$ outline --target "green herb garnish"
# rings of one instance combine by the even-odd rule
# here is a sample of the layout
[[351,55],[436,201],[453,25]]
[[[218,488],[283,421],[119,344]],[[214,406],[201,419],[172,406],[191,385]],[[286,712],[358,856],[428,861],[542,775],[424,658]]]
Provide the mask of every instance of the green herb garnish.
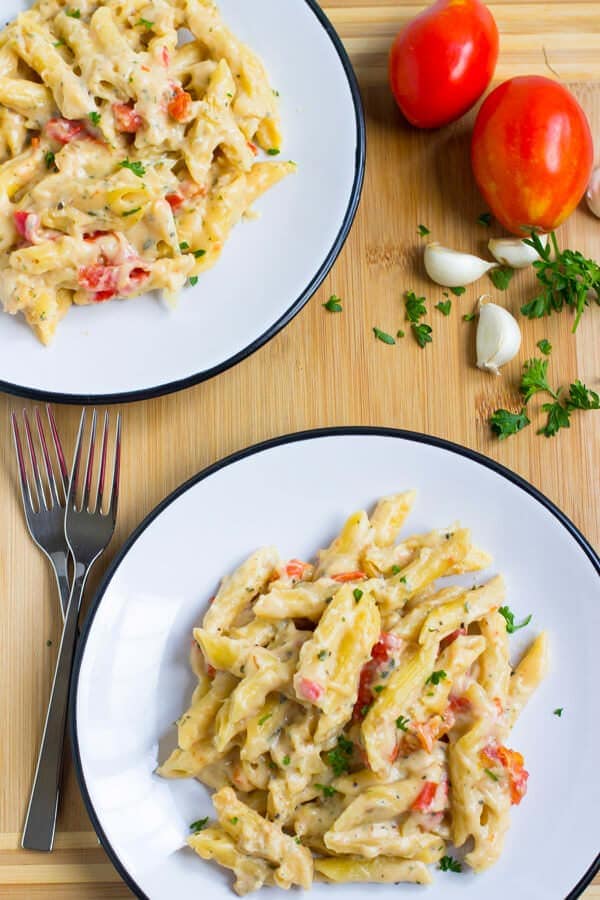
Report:
[[276,156],[280,154],[280,149],[276,148],[270,148],[266,151],[269,156]]
[[235,816],[230,819],[231,824],[236,825],[239,820],[240,819],[236,816]]
[[552,345],[547,339],[543,339],[537,342],[537,346],[542,353],[547,356],[551,354],[552,350]]
[[448,316],[450,314],[452,306],[452,302],[449,298],[447,301],[441,301],[437,304],[435,308],[439,310],[444,316]]
[[338,792],[335,788],[330,785],[324,785],[319,783],[315,783],[314,787],[322,791],[325,798],[334,796]]
[[545,392],[550,394],[554,399],[558,399],[558,394],[553,391],[549,385],[547,378],[547,372],[549,361],[534,358],[527,361],[524,365],[524,369],[521,381],[520,389],[526,405],[534,395],[540,392]]
[[443,871],[450,871],[458,873],[462,871],[462,864],[450,856],[443,856],[440,860],[439,869]]
[[437,686],[439,683],[447,678],[447,673],[443,670],[436,670],[427,678],[425,684],[431,684]]
[[417,230],[419,235],[422,237],[429,235],[432,232],[427,227],[422,224],[419,224]]
[[382,342],[389,345],[395,345],[396,341],[393,336],[383,331],[376,327],[373,327],[373,332],[376,338]]
[[353,595],[354,599],[357,604],[361,599],[363,595],[363,591],[356,587],[353,591]]
[[471,313],[463,315],[463,321],[468,322],[469,322],[473,321],[476,317],[476,313]]
[[405,337],[405,332],[401,329],[397,331],[396,336],[396,337],[400,339]]
[[354,743],[341,734],[338,738],[336,747],[326,753],[326,760],[328,764],[333,770],[335,777],[338,777],[349,770],[350,760],[354,750]]
[[520,413],[513,413],[505,409],[500,409],[496,410],[489,420],[493,432],[498,436],[500,440],[504,440],[510,436],[517,433],[529,425],[530,421],[523,407]]
[[325,309],[330,312],[340,312],[344,309],[341,304],[341,299],[334,294],[330,296],[327,302],[322,304]]
[[44,156],[46,167],[48,170],[52,169],[56,169],[55,158],[55,154],[51,151],[47,151]]
[[328,656],[328,651],[326,650],[321,650],[317,655],[318,659],[322,661],[326,659]]
[[419,324],[412,324],[411,327],[416,340],[420,347],[424,348],[427,343],[432,343],[432,328],[424,322]]
[[122,217],[127,217],[139,212],[141,209],[141,207],[137,207],[130,210],[126,211],[121,214]]
[[96,126],[100,123],[101,119],[101,114],[96,111],[92,111],[88,113],[88,117],[91,122],[94,126]]
[[189,279],[189,283],[191,286],[195,286],[198,282],[198,276],[190,276]]
[[514,614],[508,606],[501,606],[498,611],[500,615],[502,615],[506,622],[506,631],[511,634],[527,626],[532,619],[532,614],[528,615],[523,621],[523,622],[517,625],[514,621]]
[[381,693],[384,689],[385,686],[383,685],[376,685],[373,689],[375,693]]
[[203,830],[207,826],[209,819],[208,815],[207,816],[192,823],[191,823],[189,827],[192,832],[196,834]]
[[202,257],[206,254],[206,250],[202,249],[198,249],[198,250],[193,251],[193,256],[197,259]]
[[141,161],[130,161],[128,158],[119,162],[119,167],[132,171],[136,176],[140,178],[144,176],[146,172],[146,169]]
[[497,775],[488,768],[484,768],[484,772],[493,780],[497,782],[499,781],[499,779]]
[[416,324],[427,314],[425,303],[425,297],[417,297],[414,291],[408,291],[405,295],[406,317],[409,322]]
[[563,710],[565,708],[558,708],[553,711],[553,713],[554,715],[560,718],[562,716]]
[[68,9],[65,11],[67,16],[76,19],[80,19],[81,17],[81,13],[79,9]]
[[507,266],[502,266],[491,270],[488,273],[490,279],[497,290],[504,291],[507,289],[514,275],[514,269]]
[[395,575],[399,574],[401,570],[401,567],[395,564],[394,564],[391,569],[392,574]]
[[151,30],[155,23],[144,18],[140,17],[136,24],[138,25],[136,26],[142,26],[149,30]]
[[399,716],[396,720],[396,724],[397,728],[401,730],[406,732],[410,723],[410,719],[403,716]]
[[449,290],[456,296],[460,296],[462,295],[466,292],[466,288],[463,286],[458,286],[456,287],[450,287]]
[[259,727],[263,725],[266,721],[272,717],[272,713],[266,713],[258,719],[258,723],[257,723]]
[[490,212],[485,212],[480,214],[477,220],[477,223],[485,226],[490,227],[492,223],[492,216]]
[[285,766],[287,766],[290,764],[291,760],[289,754],[285,754],[282,760],[282,764]]

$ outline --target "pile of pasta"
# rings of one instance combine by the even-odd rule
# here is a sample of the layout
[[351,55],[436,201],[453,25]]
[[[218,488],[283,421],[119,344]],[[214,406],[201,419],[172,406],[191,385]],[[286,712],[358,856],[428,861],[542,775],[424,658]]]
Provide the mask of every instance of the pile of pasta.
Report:
[[194,280],[217,261],[231,230],[258,197],[295,168],[293,163],[274,160],[282,147],[276,96],[260,59],[225,27],[212,0],[40,0],[0,32],[0,300],[8,314],[21,313],[44,344],[51,340],[58,322],[72,304],[93,304],[117,297],[128,298],[159,288],[171,303],[188,279]]
[[199,628],[194,629],[191,662],[198,681],[190,706],[178,722],[178,747],[157,771],[166,778],[195,777],[214,790],[215,824],[200,821],[187,842],[202,857],[234,870],[236,893],[243,894],[265,885],[309,887],[315,877],[329,881],[431,882],[429,863],[457,869],[461,865],[447,855],[450,842],[474,870],[481,871],[499,859],[508,825],[510,804],[521,801],[528,780],[521,755],[506,746],[507,735],[547,668],[547,637],[539,635],[513,671],[509,658],[507,619],[500,613],[506,592],[501,576],[471,587],[435,584],[439,578],[479,571],[491,562],[490,557],[471,543],[469,530],[457,526],[396,540],[415,497],[412,491],[381,499],[370,518],[364,510],[351,515],[334,543],[319,553],[315,566],[298,560],[283,562],[274,548],[261,549],[223,580]]

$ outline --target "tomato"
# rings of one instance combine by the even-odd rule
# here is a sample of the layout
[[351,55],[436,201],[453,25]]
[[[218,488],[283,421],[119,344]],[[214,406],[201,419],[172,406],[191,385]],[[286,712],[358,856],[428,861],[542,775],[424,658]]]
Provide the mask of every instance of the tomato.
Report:
[[491,81],[497,62],[499,46],[498,30],[492,14],[480,0],[438,0],[433,5],[418,16],[400,31],[392,47],[389,65],[390,84],[398,106],[411,124],[421,128],[436,128],[456,120],[470,109],[482,95]]
[[190,116],[192,101],[191,95],[179,86],[175,86],[172,98],[168,104],[168,111],[171,117],[180,123],[188,120]]
[[113,104],[113,112],[115,120],[115,126],[117,131],[124,133],[135,133],[143,126],[143,119],[135,110],[131,104],[117,102]]
[[412,811],[426,812],[428,811],[436,795],[438,784],[433,782],[425,781],[419,794],[411,806]]
[[545,232],[555,229],[571,214],[582,198],[591,175],[593,160],[593,142],[586,115],[573,95],[560,84],[543,76],[520,76],[503,83],[491,93],[480,109],[474,128],[471,153],[474,176],[493,215],[508,230],[519,236],[535,227]]
[[85,135],[85,127],[81,122],[60,117],[49,119],[45,126],[45,133],[51,139],[63,144],[67,144],[76,139]]

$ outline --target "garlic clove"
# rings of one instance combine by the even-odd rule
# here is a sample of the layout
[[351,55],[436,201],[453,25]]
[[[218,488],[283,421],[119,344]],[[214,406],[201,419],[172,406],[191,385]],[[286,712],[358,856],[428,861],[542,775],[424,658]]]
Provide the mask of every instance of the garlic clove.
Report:
[[463,286],[473,283],[483,276],[489,270],[497,267],[497,263],[492,263],[470,254],[464,253],[447,248],[435,241],[426,246],[424,256],[424,262],[427,273],[432,280],[442,286],[451,288]]
[[[539,259],[539,255],[535,249],[518,238],[507,238],[505,239],[491,239],[488,244],[490,252],[499,263],[514,269],[518,269],[525,268],[531,265]],[[539,234],[540,241],[544,247],[547,245],[548,238],[548,234]]]
[[476,337],[477,367],[497,375],[500,375],[500,368],[514,358],[519,351],[521,344],[521,331],[517,321],[508,310],[493,303],[483,303],[480,300],[479,318]]
[[590,210],[595,216],[600,217],[600,166],[593,171],[586,195],[587,203]]

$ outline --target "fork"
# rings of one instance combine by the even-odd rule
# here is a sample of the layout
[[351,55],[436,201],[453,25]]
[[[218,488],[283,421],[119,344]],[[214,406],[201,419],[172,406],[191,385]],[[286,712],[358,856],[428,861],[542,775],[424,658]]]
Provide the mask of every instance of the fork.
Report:
[[81,418],[66,505],[65,522],[65,535],[74,560],[74,576],[67,608],[43,735],[21,843],[22,848],[46,851],[52,850],[56,822],[69,690],[81,600],[90,569],[109,543],[115,529],[119,492],[121,438],[121,416],[117,415],[113,474],[107,514],[102,513],[104,497],[109,425],[108,411],[105,415],[97,488],[90,507],[96,428],[96,410],[92,414],[89,443],[83,485],[83,498],[81,508],[76,507],[86,416],[84,408]]
[[60,490],[58,486],[39,411],[35,408],[35,420],[47,478],[46,492],[43,485],[27,412],[23,410],[23,421],[34,483],[29,482],[16,413],[11,414],[12,427],[26,521],[32,539],[48,558],[53,567],[59,592],[62,616],[66,614],[70,588],[68,565],[70,554],[64,531],[64,519],[65,505],[68,488],[68,472],[54,417],[51,408],[47,404],[46,411],[59,474]]

